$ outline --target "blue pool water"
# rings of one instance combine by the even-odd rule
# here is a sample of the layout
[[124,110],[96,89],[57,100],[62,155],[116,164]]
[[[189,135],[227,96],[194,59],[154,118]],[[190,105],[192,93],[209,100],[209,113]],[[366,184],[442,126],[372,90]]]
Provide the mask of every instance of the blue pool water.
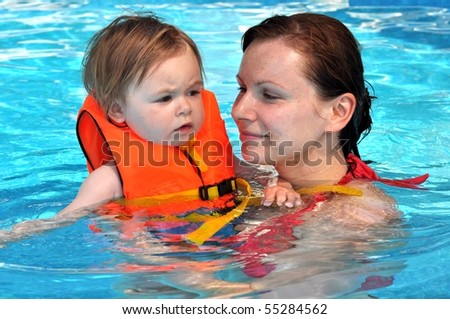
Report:
[[[259,1],[255,2],[173,1],[157,1],[144,5],[133,5],[134,1],[0,1],[0,149],[3,167],[0,173],[0,228],[7,228],[20,221],[51,217],[71,201],[86,175],[85,163],[74,132],[76,114],[85,96],[80,77],[80,65],[87,40],[126,8],[151,10],[186,31],[199,44],[205,63],[208,88],[216,93],[230,136],[239,152],[237,130],[229,114],[237,91],[235,77],[241,56],[240,38],[246,28],[275,13],[290,14],[301,11],[325,13],[342,20],[354,33],[362,45],[367,80],[373,85],[377,98],[373,109],[374,129],[360,145],[363,158],[372,160],[374,169],[385,178],[404,178],[430,172],[425,191],[401,189],[379,185],[396,200],[405,217],[401,223],[370,231],[359,230],[350,236],[341,234],[324,221],[295,230],[301,235],[292,248],[268,258],[278,268],[269,275],[259,279],[243,275],[241,257],[228,245],[208,245],[196,250],[180,245],[164,245],[151,238],[123,238],[118,225],[110,225],[104,233],[94,233],[89,228],[89,224],[105,222],[93,214],[71,225],[25,239],[0,248],[0,298],[201,298],[227,296],[236,297],[275,297],[286,298],[309,297],[345,298],[349,296],[387,298],[450,298],[450,184],[449,180],[450,152],[450,6],[447,1],[419,0],[388,1],[378,0],[322,1]],[[169,271],[162,266],[183,263],[188,266]],[[365,280],[371,290],[355,291]],[[259,220],[277,212],[260,212]],[[204,285],[196,286],[195,281],[203,281]],[[252,290],[245,289],[251,282]]]

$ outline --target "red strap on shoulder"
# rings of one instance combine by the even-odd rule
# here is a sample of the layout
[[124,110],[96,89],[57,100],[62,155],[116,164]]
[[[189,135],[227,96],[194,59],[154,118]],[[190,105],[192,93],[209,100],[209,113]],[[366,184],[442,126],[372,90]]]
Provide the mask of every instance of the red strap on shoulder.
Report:
[[406,188],[412,188],[417,189],[422,187],[417,186],[426,181],[430,174],[426,174],[416,177],[407,179],[397,180],[382,178],[379,177],[372,168],[371,168],[359,158],[353,154],[349,154],[346,160],[350,167],[348,173],[343,177],[339,183],[341,185],[346,184],[352,180],[357,179],[366,179],[381,182],[388,185]]

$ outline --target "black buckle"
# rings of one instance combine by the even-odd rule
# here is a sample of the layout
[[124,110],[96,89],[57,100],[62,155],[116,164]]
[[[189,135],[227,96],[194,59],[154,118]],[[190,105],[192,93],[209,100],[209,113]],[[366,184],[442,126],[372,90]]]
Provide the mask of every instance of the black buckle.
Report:
[[208,186],[202,186],[200,187],[199,188],[199,196],[201,200],[205,200],[204,201],[209,199],[208,188]]
[[210,185],[204,186],[199,187],[199,197],[203,200],[208,200],[209,198],[209,193],[208,191],[210,188],[217,187],[217,189],[219,197],[223,196],[223,195],[232,193],[234,191],[233,186],[234,184],[235,186],[235,179],[226,179],[214,185]]
[[219,197],[233,192],[233,189],[231,179],[226,179],[228,180],[224,180],[217,184],[218,189]]

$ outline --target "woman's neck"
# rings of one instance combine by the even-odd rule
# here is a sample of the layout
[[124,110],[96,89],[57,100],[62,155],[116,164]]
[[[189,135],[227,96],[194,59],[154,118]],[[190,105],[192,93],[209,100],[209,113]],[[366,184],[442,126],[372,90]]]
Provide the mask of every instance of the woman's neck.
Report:
[[347,164],[343,159],[343,153],[342,156],[334,158],[318,160],[313,163],[305,164],[304,162],[289,166],[290,165],[277,165],[276,168],[280,177],[291,183],[294,189],[306,187],[312,187],[326,184],[330,185],[337,184],[346,174],[348,169]]

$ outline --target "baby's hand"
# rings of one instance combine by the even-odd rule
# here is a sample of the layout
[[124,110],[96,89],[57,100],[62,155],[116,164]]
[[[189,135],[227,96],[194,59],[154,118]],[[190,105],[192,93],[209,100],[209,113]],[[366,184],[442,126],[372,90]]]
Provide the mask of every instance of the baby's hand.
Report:
[[277,185],[273,186],[269,186],[265,187],[262,201],[262,205],[267,206],[271,206],[275,201],[278,206],[283,205],[290,208],[294,206],[299,206],[302,202],[299,194],[290,187],[286,187]]

